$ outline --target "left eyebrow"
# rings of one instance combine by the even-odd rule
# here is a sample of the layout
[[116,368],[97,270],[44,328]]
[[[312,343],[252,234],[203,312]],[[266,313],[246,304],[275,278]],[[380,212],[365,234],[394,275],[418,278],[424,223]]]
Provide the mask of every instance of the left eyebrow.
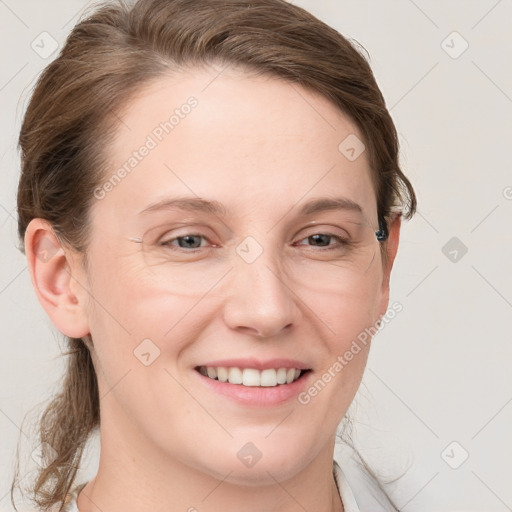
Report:
[[305,216],[324,211],[335,210],[347,210],[356,212],[362,214],[363,210],[359,204],[345,197],[336,197],[332,198],[326,197],[313,199],[301,205],[299,209],[299,215]]

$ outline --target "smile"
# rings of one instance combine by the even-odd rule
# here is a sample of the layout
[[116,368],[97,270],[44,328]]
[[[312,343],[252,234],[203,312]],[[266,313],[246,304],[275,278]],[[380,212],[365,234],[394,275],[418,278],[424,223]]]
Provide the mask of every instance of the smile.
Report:
[[203,375],[217,381],[240,385],[250,387],[277,387],[275,386],[290,384],[298,380],[302,375],[311,370],[303,370],[296,368],[271,368],[260,370],[252,368],[200,366],[195,369]]

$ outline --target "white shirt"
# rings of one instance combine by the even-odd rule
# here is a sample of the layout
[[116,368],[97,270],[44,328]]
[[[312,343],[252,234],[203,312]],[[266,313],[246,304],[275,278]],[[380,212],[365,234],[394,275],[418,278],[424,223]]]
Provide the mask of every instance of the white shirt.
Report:
[[[334,459],[333,464],[333,471],[339,494],[344,508],[344,512],[360,512],[360,511],[352,491],[338,463]],[[77,504],[77,497],[79,493],[86,484],[86,482],[75,487],[68,495],[68,502],[62,512],[79,512]]]

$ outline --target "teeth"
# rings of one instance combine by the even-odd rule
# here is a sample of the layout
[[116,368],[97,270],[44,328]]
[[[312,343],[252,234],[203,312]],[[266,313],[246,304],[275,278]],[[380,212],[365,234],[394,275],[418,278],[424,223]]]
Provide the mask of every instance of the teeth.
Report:
[[287,380],[287,372],[286,368],[279,368],[276,374],[277,382],[277,384],[285,384]]
[[217,377],[219,381],[223,382],[227,382],[229,374],[228,373],[228,369],[224,367],[218,367],[217,370]]
[[229,383],[234,384],[242,384],[243,382],[243,376],[242,371],[238,368],[229,368],[227,369],[228,379]]
[[260,386],[260,373],[258,370],[254,369],[244,369],[243,372],[243,382],[242,382],[244,386]]
[[208,367],[200,366],[199,371],[202,375],[207,376],[212,379],[216,379],[222,382],[228,382],[232,384],[239,384],[251,387],[274,387],[278,385],[289,384],[298,379],[301,373],[301,369],[291,368],[266,369],[261,371],[250,368],[241,369],[237,367]]
[[260,386],[271,387],[273,387],[277,385],[277,374],[276,370],[272,369],[268,369],[261,371],[260,378]]

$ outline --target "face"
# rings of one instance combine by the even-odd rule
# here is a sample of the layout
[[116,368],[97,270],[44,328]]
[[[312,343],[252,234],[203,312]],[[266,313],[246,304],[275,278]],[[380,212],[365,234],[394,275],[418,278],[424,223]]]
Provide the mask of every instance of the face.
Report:
[[[119,116],[123,119],[114,143],[109,148],[110,166],[96,192],[92,212],[92,240],[88,250],[88,266],[83,278],[91,298],[85,307],[100,389],[102,428],[115,432],[135,454],[144,448],[145,461],[175,460],[222,480],[230,471],[230,481],[253,485],[268,480],[268,472],[285,479],[325,452],[331,455],[335,432],[354,396],[364,370],[369,344],[359,343],[359,350],[349,362],[344,356],[362,331],[375,323],[387,307],[386,273],[374,231],[378,229],[375,195],[365,152],[354,160],[338,147],[348,136],[361,138],[355,125],[324,98],[280,80],[253,76],[234,70],[193,69],[173,78],[163,78],[142,90]],[[319,205],[304,212],[306,203],[326,199],[339,199],[336,208]]]

